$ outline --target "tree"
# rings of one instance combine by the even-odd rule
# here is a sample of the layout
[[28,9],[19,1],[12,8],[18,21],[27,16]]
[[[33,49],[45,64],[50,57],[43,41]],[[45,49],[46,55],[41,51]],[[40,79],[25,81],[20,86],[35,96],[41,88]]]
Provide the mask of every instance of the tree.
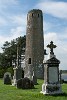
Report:
[[26,45],[26,36],[20,37],[22,36],[19,37],[15,39],[11,40],[11,42],[6,41],[3,45],[2,50],[3,48],[3,52],[0,56],[0,62],[1,66],[5,67],[8,66],[6,67],[11,67],[12,65],[12,61],[15,61],[16,63],[17,55],[17,48],[18,50],[18,55],[20,60],[22,54],[24,54],[25,50],[24,49]]
[[[2,50],[3,48],[3,53],[0,53],[0,72],[3,72],[1,73],[1,77],[4,73],[6,71],[9,69],[11,69],[12,66],[13,68],[12,62],[14,61],[16,65],[17,55],[17,47],[18,49],[18,53],[19,59],[21,59],[21,55],[24,54],[25,54],[25,49],[24,49],[26,45],[26,36],[20,37],[22,36],[19,37],[15,39],[11,40],[11,42],[6,41],[3,45]],[[2,70],[3,71],[1,71],[1,70]]]

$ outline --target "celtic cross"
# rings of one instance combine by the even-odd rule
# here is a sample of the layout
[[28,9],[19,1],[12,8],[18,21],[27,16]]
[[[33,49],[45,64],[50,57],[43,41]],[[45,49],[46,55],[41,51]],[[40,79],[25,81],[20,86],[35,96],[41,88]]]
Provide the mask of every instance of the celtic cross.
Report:
[[57,46],[53,44],[53,41],[51,41],[50,44],[47,45],[48,48],[50,48],[50,54],[54,54],[53,49],[57,47]]

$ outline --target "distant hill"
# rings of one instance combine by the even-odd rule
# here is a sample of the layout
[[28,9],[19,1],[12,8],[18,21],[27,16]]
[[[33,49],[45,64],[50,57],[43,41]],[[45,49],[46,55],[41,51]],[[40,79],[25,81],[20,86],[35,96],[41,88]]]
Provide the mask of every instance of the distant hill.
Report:
[[62,70],[61,69],[62,73],[67,73],[67,70]]

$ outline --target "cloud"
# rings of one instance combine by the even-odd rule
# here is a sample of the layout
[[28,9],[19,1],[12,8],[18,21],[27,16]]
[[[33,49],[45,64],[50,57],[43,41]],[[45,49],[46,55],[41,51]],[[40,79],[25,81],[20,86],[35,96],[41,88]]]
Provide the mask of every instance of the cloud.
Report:
[[10,4],[17,5],[18,4],[18,0],[0,0],[0,3],[1,7],[3,6],[12,5]]
[[48,31],[54,27],[56,26],[56,25],[45,20],[43,20],[43,27],[44,33]]
[[19,5],[18,7],[19,3],[18,0],[0,0],[0,16],[3,16],[4,18],[8,18],[9,14],[13,15],[12,14],[12,11],[10,10],[14,10],[13,11],[19,7]]
[[56,42],[57,40],[57,34],[53,32],[54,33],[50,33],[44,34],[44,43],[47,44],[51,42],[49,41],[53,41]]
[[0,17],[0,26],[8,24],[7,23],[7,22],[4,18]]
[[67,19],[67,3],[65,2],[61,2],[47,1],[48,2],[43,1],[41,2],[36,5],[36,8],[42,9],[44,13],[49,14],[55,17],[66,19]]
[[26,15],[22,14],[24,15],[17,15],[13,16],[10,18],[13,24],[21,25],[25,25],[26,27]]
[[2,36],[1,34],[0,39],[0,44],[2,44],[6,41],[9,41],[10,43],[11,40],[16,38],[22,35],[22,30],[23,32],[22,27],[18,27],[15,29],[11,29],[10,35],[6,36]]
[[[17,27],[13,29],[12,28],[9,34],[11,35],[6,36],[2,35],[4,36],[0,35],[0,46],[1,48],[5,42],[5,41],[9,41],[9,42],[14,39],[19,38],[17,37],[24,36],[25,35],[25,31],[26,31],[25,27],[17,26],[19,27]],[[0,52],[2,52],[2,49],[0,48]]]
[[[50,51],[46,46],[48,45],[48,43],[49,45],[52,40],[56,46],[57,44],[57,48],[55,49],[54,50],[55,56],[56,54],[57,59],[59,59],[61,63],[60,64],[60,69],[66,69],[67,61],[67,41],[64,41],[60,39],[63,37],[64,40],[65,36],[64,38],[63,35],[61,35],[57,33],[52,32],[50,33],[44,34],[44,47],[47,51],[48,55]],[[58,35],[57,36],[57,34],[58,34]],[[66,34],[66,36],[67,36],[67,35]],[[48,56],[47,57],[48,59]]]
[[23,36],[25,33],[25,28],[20,26],[16,27],[15,29],[11,29],[11,36],[10,40],[13,39],[18,38],[16,37]]
[[0,16],[2,13],[2,16],[7,15],[10,8],[13,8],[17,6],[17,8],[19,3],[18,0],[0,0]]
[[[10,42],[11,40],[15,39],[21,36],[24,36],[26,32],[26,15],[22,14],[22,15],[12,15],[11,17],[10,16],[8,16],[8,20],[1,17],[0,17],[0,25],[1,25],[0,28],[1,29],[1,26],[3,26],[2,29],[4,29],[4,25],[7,25],[8,28],[11,28],[9,29],[9,32],[7,31],[5,32],[5,35],[2,35],[2,32],[0,32],[1,35],[0,36],[0,47],[2,47],[3,44],[4,44],[5,41],[9,41]],[[0,49],[0,52],[2,52],[2,50]],[[10,23],[10,24],[9,23]],[[8,33],[7,32],[8,32]],[[8,33],[9,33],[9,34]],[[7,34],[8,34],[8,35]]]

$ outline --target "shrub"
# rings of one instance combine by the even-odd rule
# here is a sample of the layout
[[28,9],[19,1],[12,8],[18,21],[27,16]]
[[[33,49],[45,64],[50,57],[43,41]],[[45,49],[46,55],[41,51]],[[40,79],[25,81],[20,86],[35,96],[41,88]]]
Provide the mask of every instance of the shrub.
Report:
[[4,69],[0,69],[0,78],[3,78],[5,70]]
[[32,82],[29,78],[25,77],[26,78],[19,79],[17,82],[17,88],[26,89],[30,89],[34,88],[33,80]]
[[7,68],[6,72],[10,72],[12,77],[13,75],[13,69],[14,68],[10,67],[8,68]]

